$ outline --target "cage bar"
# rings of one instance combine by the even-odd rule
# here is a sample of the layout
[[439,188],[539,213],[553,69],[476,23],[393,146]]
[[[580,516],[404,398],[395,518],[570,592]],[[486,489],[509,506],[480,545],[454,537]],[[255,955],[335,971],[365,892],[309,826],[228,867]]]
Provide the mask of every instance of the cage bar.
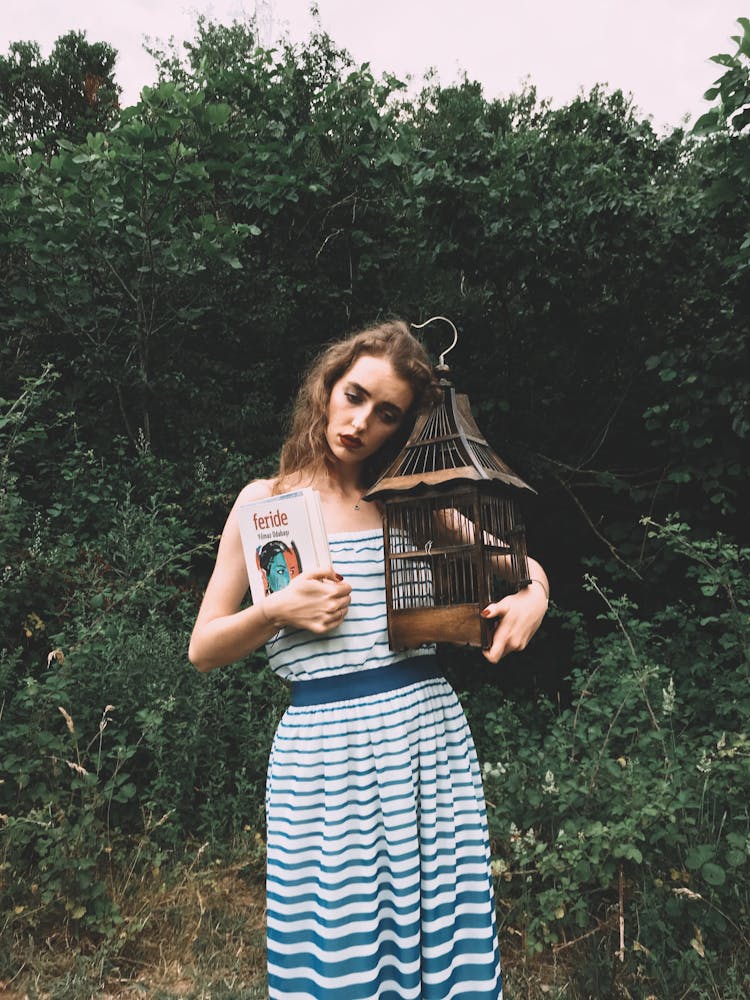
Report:
[[514,498],[523,491],[532,489],[509,468],[484,439],[473,418],[467,396],[457,394],[451,384],[443,380],[443,401],[418,420],[406,445],[365,498],[380,501],[384,514],[384,540],[389,638],[392,649],[413,648],[426,642],[454,642],[489,648],[495,624],[479,614],[487,604],[530,584],[524,532]]

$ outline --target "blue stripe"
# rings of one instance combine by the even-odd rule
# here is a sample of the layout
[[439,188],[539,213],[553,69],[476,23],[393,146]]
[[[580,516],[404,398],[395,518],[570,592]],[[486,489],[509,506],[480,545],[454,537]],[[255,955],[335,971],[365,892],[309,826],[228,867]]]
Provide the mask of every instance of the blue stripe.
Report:
[[[487,983],[488,989],[495,981],[494,969],[487,963],[461,962],[451,972],[448,978],[432,984],[424,982],[425,975],[436,976],[449,965],[455,956],[474,956],[480,949],[486,957],[487,941],[467,939],[455,941],[451,952],[443,956],[425,957],[423,952],[420,957],[419,939],[413,944],[404,944],[399,941],[380,937],[376,948],[367,948],[367,953],[349,957],[338,961],[305,952],[306,969],[333,980],[354,976],[362,977],[341,987],[325,987],[323,992],[314,979],[307,977],[279,978],[275,981],[286,990],[285,996],[300,988],[297,984],[307,982],[314,997],[339,998],[343,1000],[371,997],[373,987],[378,982],[366,981],[378,959],[387,956],[402,962],[417,962],[421,970],[423,998],[443,998],[446,994],[446,986],[478,981]],[[416,970],[408,979],[404,975],[405,970],[389,965],[390,975],[397,979],[400,986],[405,987],[419,982]],[[280,967],[284,965],[284,952],[278,955]],[[421,943],[425,946],[430,945],[429,937]],[[472,997],[482,996],[472,990]],[[269,934],[269,950],[272,942]]]
[[[405,898],[402,903],[398,903],[398,896],[407,895],[400,891],[396,892],[387,886],[381,886],[373,892],[367,893],[349,894],[329,910],[323,910],[315,913],[314,921],[317,926],[329,928],[333,931],[343,927],[349,927],[354,918],[349,914],[342,914],[342,908],[346,907],[357,912],[358,916],[365,920],[367,915],[375,912],[374,906],[378,906],[378,912],[390,913],[414,919],[414,905],[412,899]],[[318,895],[311,893],[295,894],[294,904],[317,903]],[[289,901],[288,897],[271,893],[271,898],[287,905]],[[293,920],[293,913],[284,914],[280,909],[278,919]]]
[[[421,725],[433,721],[437,710],[428,704],[409,720],[411,724],[408,729],[403,723],[404,705],[399,702],[394,706],[390,697],[374,701],[365,701],[361,708],[376,709],[372,714],[359,714],[356,719],[356,726],[362,726],[369,722],[381,723],[362,733],[364,749],[393,741],[394,730],[398,730],[405,742],[414,736],[418,741]],[[279,743],[282,752],[286,752],[283,747],[284,741],[296,744],[295,749],[299,749],[299,740],[309,734],[309,729],[314,720],[317,738],[342,738],[342,723],[336,712],[328,714],[307,712],[301,707],[297,709],[292,708],[285,713],[274,743]],[[445,736],[459,737],[458,742],[449,742],[444,746],[467,748],[467,734],[462,727],[463,713],[453,691],[445,684],[438,687],[436,683],[428,681],[414,692],[418,697],[417,703],[424,702],[425,696],[438,700],[438,709],[443,709],[440,721],[447,725],[456,724],[455,729],[449,729]],[[316,756],[315,746],[303,749],[304,755]],[[385,734],[381,740],[373,739],[381,733]],[[358,748],[354,745],[346,748],[353,752]],[[330,734],[322,731],[328,729],[334,729]],[[413,709],[416,705],[407,705]],[[377,711],[387,707],[386,711]],[[397,719],[388,719],[395,715]]]
[[[315,980],[297,976],[288,978],[277,975],[271,971],[273,967],[269,963],[269,972],[268,983],[271,997],[287,998],[293,996],[307,1000],[368,1000],[375,996],[380,1000],[420,1000],[420,977],[417,969],[408,974],[404,970],[394,968],[389,964],[382,977],[395,982],[396,988],[383,991],[378,989],[378,982],[373,983],[367,978],[361,978],[356,982],[340,987],[330,986],[320,987]],[[285,956],[279,955],[279,964],[282,968],[287,964]],[[413,962],[418,962],[418,951],[413,958]],[[347,965],[346,972],[356,971]]]
[[[331,660],[337,657],[345,660],[340,666],[347,665],[345,658],[349,657],[348,666],[356,656],[360,660],[359,654],[370,654],[377,648],[377,644],[371,644],[363,647],[345,647],[337,649],[322,648],[314,652],[310,651],[306,654],[286,661],[283,666],[290,669],[300,663],[308,664],[321,659]],[[386,647],[385,654],[390,657],[390,652]],[[316,667],[312,667],[305,672],[311,672]],[[371,660],[371,655],[369,655],[364,659]]]
[[[386,615],[380,615],[358,618],[351,621],[347,618],[338,627],[335,634],[325,637],[321,637],[323,642],[348,638],[354,635],[358,638],[365,638],[371,635],[383,635],[383,627],[387,621]],[[279,649],[289,652],[299,648],[310,649],[311,641],[308,634],[302,634],[295,643],[279,644]],[[361,622],[380,622],[379,627],[366,632],[359,629],[353,629],[347,633],[341,630],[347,625],[357,625]],[[312,654],[313,658],[317,655],[338,655],[342,653],[360,652],[370,647],[364,647],[352,649],[344,647],[332,650],[326,649],[317,654]],[[285,662],[286,667],[299,660]]]
[[[299,647],[307,648],[325,645],[328,651],[335,655],[338,651],[333,643],[340,642],[342,633],[340,632],[341,626],[336,631],[322,636],[311,637],[311,633],[301,630],[285,631],[278,637],[273,651],[275,656],[279,651],[289,652]],[[376,614],[365,615],[347,616],[342,624],[353,624],[380,622],[380,635],[384,635],[387,619],[386,613],[382,613],[380,601],[370,606],[376,609]]]
[[[321,774],[317,761],[305,765],[279,760],[274,785],[280,792],[282,785],[286,787],[286,791],[301,802],[305,797],[320,792],[322,787],[326,794],[337,795],[347,792],[360,794],[376,785],[385,788],[392,784],[413,784],[412,774],[405,775],[404,771],[411,768],[411,761],[405,762],[403,752],[397,750],[390,754],[385,753],[379,759],[380,766],[361,770],[351,769],[335,773],[329,768],[325,768],[325,774]],[[422,807],[428,806],[431,799],[435,799],[440,786],[440,775],[422,777],[420,785]],[[302,765],[315,772],[307,775],[298,775],[297,770]],[[475,786],[472,780],[461,781],[474,792]],[[332,787],[333,783],[338,784],[344,783],[340,790],[334,791]],[[384,763],[388,757],[396,757],[394,763]],[[281,767],[290,772],[288,776],[278,772]],[[398,776],[398,782],[390,780],[393,774]],[[451,792],[451,806],[456,803]],[[374,776],[375,781],[364,781]],[[469,801],[474,801],[473,793]],[[467,773],[466,777],[470,779],[471,775]]]
[[316,705],[355,699],[397,690],[419,682],[441,677],[436,658],[432,656],[419,656],[406,659],[379,670],[353,672],[328,678],[318,678],[297,682],[292,685],[291,703],[294,707]]

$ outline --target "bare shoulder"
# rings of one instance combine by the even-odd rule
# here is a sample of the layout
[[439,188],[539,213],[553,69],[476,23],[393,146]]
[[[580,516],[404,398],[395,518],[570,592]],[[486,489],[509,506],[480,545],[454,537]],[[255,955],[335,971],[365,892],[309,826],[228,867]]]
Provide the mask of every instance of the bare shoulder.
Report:
[[204,617],[231,613],[239,608],[242,599],[248,587],[248,580],[244,554],[242,546],[238,510],[243,504],[259,500],[263,500],[272,495],[274,479],[254,481],[246,485],[240,492],[228,516],[220,539],[215,566],[207,588],[200,614]]
[[240,491],[234,505],[236,507],[253,501],[266,499],[272,495],[275,483],[275,479],[259,479],[248,484]]

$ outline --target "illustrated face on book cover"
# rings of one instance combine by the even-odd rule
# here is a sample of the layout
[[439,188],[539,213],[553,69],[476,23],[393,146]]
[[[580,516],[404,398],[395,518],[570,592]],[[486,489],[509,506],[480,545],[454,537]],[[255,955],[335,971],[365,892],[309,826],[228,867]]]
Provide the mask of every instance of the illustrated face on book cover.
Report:
[[265,594],[273,593],[286,587],[302,570],[297,549],[293,542],[291,548],[281,541],[273,540],[260,547],[256,554],[257,563],[263,575]]

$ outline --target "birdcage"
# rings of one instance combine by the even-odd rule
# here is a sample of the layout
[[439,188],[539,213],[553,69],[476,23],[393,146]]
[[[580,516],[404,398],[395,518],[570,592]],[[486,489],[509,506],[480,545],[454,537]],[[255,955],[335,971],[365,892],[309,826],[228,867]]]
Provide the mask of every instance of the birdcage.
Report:
[[441,402],[420,417],[400,453],[364,498],[379,501],[383,510],[386,593],[390,648],[407,650],[428,642],[449,642],[490,648],[495,625],[479,614],[486,605],[530,584],[524,528],[520,522],[515,498],[532,489],[505,464],[484,439],[472,415],[468,397],[455,391],[444,358],[458,338],[454,328],[454,343],[441,356],[437,370],[443,392]]

